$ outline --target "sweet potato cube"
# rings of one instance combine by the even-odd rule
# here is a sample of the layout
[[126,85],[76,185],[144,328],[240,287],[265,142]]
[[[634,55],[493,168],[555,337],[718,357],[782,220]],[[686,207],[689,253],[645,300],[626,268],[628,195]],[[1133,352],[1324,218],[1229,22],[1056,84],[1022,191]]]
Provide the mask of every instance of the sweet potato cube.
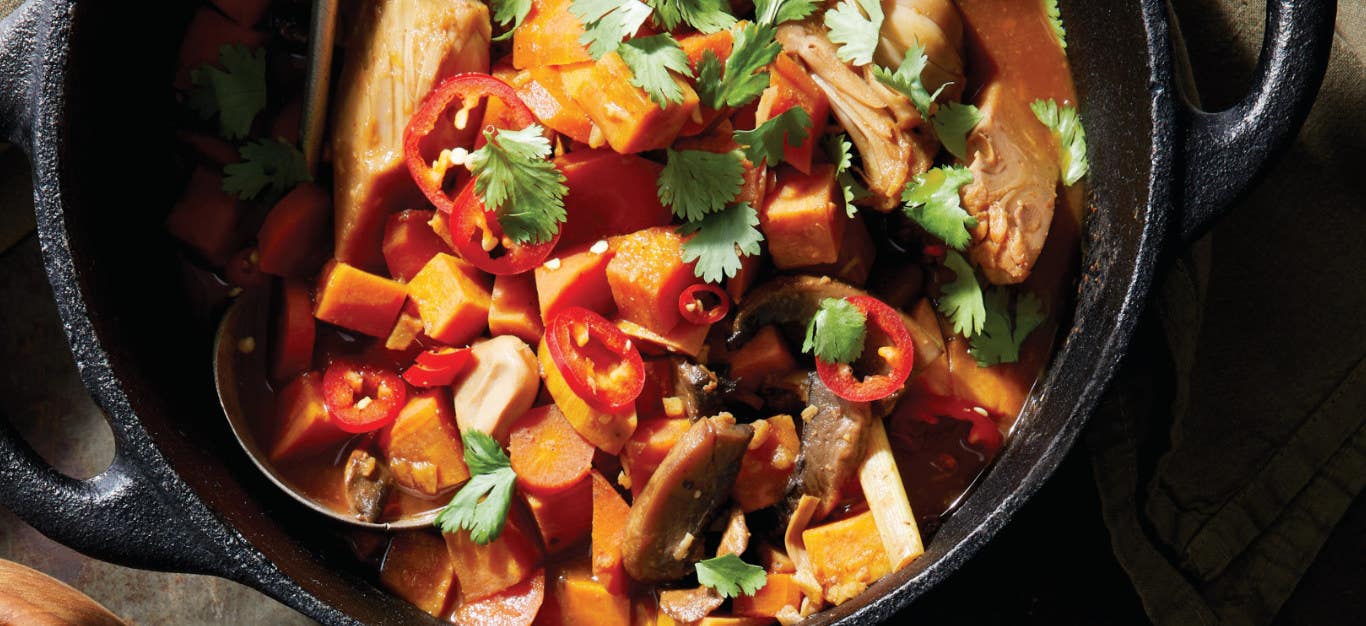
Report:
[[780,377],[797,368],[797,363],[780,332],[773,326],[765,326],[740,348],[730,355],[730,375],[741,388],[753,391],[767,379]]
[[317,372],[308,372],[298,377],[282,389],[276,399],[277,431],[269,456],[273,462],[318,452],[349,437],[349,434],[336,427],[330,418],[323,402],[322,375]]
[[537,294],[534,276],[526,273],[496,276],[494,281],[489,312],[489,330],[492,335],[513,335],[530,344],[536,344],[540,339],[544,331]]
[[760,214],[761,225],[775,266],[780,270],[834,262],[839,258],[839,249],[848,220],[843,208],[835,203],[837,189],[834,165],[822,164],[811,167],[811,174],[803,174],[789,167],[780,167],[775,188],[768,193],[764,207]]
[[554,595],[558,601],[560,623],[564,626],[631,626],[632,609],[630,597],[623,593],[613,593],[601,582],[595,579],[589,572],[576,569],[564,573],[558,578]]
[[183,242],[212,264],[220,267],[226,264],[243,240],[238,231],[242,213],[237,199],[222,190],[222,180],[219,174],[205,167],[198,167],[193,172],[184,193],[167,216],[166,227],[171,234]]
[[844,235],[839,246],[838,258],[833,263],[812,266],[807,270],[814,274],[831,276],[851,285],[860,286],[865,285],[876,257],[876,247],[860,214],[855,219],[848,221],[844,230]]
[[343,262],[333,261],[324,270],[319,280],[314,315],[321,320],[350,330],[383,339],[389,335],[407,296],[404,285],[395,281],[363,271]]
[[839,604],[854,597],[890,571],[889,561],[871,511],[865,511],[858,515],[805,530],[802,535],[815,578],[825,592],[826,599],[833,604]]
[[536,117],[549,128],[586,145],[591,139],[593,125],[586,112],[565,92],[560,68],[547,66],[533,66],[513,76],[509,82],[517,92],[519,96]]
[[440,253],[452,254],[451,248],[434,232],[429,223],[435,211],[429,210],[412,209],[403,211],[390,215],[387,221],[382,248],[382,252],[391,277],[401,281],[409,281],[434,257]]
[[438,253],[408,283],[409,295],[417,305],[427,335],[437,341],[451,345],[464,345],[482,333],[487,326],[491,297],[488,287],[471,278],[464,261],[445,253]]
[[266,217],[257,234],[259,253],[259,264],[261,271],[278,276],[304,278],[311,277],[325,261],[329,252],[332,211],[331,194],[312,183],[302,183],[279,200]]
[[435,496],[460,484],[470,477],[464,461],[464,452],[460,433],[456,426],[450,395],[441,390],[433,389],[410,396],[394,422],[379,433],[378,444],[398,484],[429,496]]
[[548,322],[555,313],[569,306],[580,306],[606,316],[611,316],[616,308],[607,278],[607,266],[615,252],[609,247],[594,244],[583,246],[561,253],[534,269],[534,276],[540,311],[543,320]]
[[673,419],[665,418],[641,421],[632,435],[623,447],[621,455],[623,470],[629,479],[632,496],[638,496],[650,478],[668,453],[691,427],[691,422],[687,419]]
[[512,63],[518,69],[540,66],[550,66],[592,61],[592,57],[579,39],[583,32],[583,26],[579,19],[569,11],[571,0],[532,0],[530,12],[513,35]]
[[592,518],[592,480],[586,477],[563,492],[547,495],[524,492],[528,507],[538,526],[548,554],[553,554],[576,545],[589,536]]
[[630,507],[602,475],[595,471],[590,474],[592,485],[593,510],[591,538],[592,571],[594,576],[611,593],[625,595],[627,576],[623,564],[622,545]]
[[619,237],[615,241],[616,253],[607,267],[607,279],[621,317],[639,324],[657,333],[663,334],[673,329],[680,321],[679,296],[686,287],[696,281],[693,264],[683,262],[681,251],[683,240],[672,227],[654,227]]
[[565,69],[563,76],[565,87],[570,95],[587,113],[589,117],[598,127],[613,150],[625,154],[664,148],[672,144],[686,121],[692,117],[699,104],[697,95],[689,83],[677,76],[673,77],[683,94],[681,102],[661,108],[643,90],[622,79],[632,72],[616,52],[602,56],[595,64]]
[[500,592],[477,601],[469,601],[462,598],[454,609],[449,621],[458,624],[504,626],[531,626],[537,618],[545,598],[546,578],[544,569],[539,569],[526,579]]
[[381,586],[433,616],[440,616],[444,610],[453,587],[454,577],[454,566],[441,538],[429,531],[410,531],[395,534],[391,540],[380,567],[379,577]]
[[732,497],[744,512],[751,512],[776,504],[783,498],[790,478],[795,470],[800,444],[793,419],[790,415],[782,414],[754,422],[754,435],[742,459],[741,468],[732,490]]
[[477,545],[465,531],[444,534],[447,549],[454,564],[462,598],[466,601],[474,601],[497,593],[528,578],[540,568],[543,558],[534,523],[515,501],[500,537],[485,545]]
[[302,281],[289,280],[283,283],[276,312],[276,321],[271,338],[271,379],[277,383],[289,380],[309,368],[311,364],[316,335],[316,325],[312,313],[312,302],[308,284]]
[[609,149],[584,149],[571,152],[555,158],[554,164],[565,175],[568,192],[564,199],[567,218],[561,229],[561,238],[557,250],[568,250],[616,235],[623,235],[656,226],[666,226],[672,222],[672,212],[660,203],[657,192],[658,178],[664,166],[636,155],[619,154]]
[[823,136],[826,120],[829,115],[829,102],[824,93],[810,76],[810,72],[789,53],[781,53],[775,58],[770,75],[770,85],[760,97],[755,113],[756,123],[761,124],[793,108],[800,107],[806,111],[813,123],[805,141],[795,146],[784,141],[784,161],[803,173],[810,173],[811,161],[815,144]]

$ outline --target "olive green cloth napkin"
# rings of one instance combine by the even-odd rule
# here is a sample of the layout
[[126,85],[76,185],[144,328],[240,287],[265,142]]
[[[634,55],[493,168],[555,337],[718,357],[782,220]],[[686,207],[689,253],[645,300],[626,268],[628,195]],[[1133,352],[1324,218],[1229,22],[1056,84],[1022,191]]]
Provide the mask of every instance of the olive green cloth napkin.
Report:
[[[1357,0],[1341,1],[1332,63],[1318,101],[1296,143],[1234,211],[1172,266],[1150,308],[1161,330],[1138,336],[1133,355],[1085,434],[1116,557],[1131,578],[1150,618],[1159,625],[1264,624],[1271,622],[1366,481],[1366,289],[1359,274],[1366,261],[1366,66],[1366,6]],[[1261,39],[1262,8],[1224,0],[1174,0],[1207,107],[1226,105],[1242,94]]]

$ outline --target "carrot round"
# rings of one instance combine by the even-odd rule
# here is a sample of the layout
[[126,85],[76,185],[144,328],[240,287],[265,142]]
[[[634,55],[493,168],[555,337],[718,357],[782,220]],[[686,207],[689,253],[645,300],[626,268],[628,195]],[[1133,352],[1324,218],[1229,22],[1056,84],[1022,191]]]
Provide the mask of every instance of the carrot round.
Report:
[[509,441],[511,466],[516,473],[519,487],[526,491],[541,494],[557,493],[573,486],[584,478],[590,470],[595,447],[577,432],[554,404],[532,408],[514,424]]

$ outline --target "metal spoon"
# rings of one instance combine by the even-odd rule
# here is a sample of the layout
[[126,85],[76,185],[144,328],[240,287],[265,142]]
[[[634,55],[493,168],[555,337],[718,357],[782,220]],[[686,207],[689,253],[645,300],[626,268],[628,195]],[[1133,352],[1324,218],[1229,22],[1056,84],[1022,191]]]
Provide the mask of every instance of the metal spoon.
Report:
[[[219,400],[235,437],[254,464],[277,486],[301,504],[336,521],[354,526],[378,530],[395,530],[430,526],[436,514],[436,509],[391,522],[377,523],[360,520],[333,509],[300,492],[289,480],[275,469],[256,437],[247,416],[272,409],[264,399],[270,397],[266,389],[267,371],[264,344],[269,306],[266,290],[254,290],[245,293],[230,305],[221,322],[215,339],[213,367]],[[327,117],[338,0],[314,0],[312,8],[309,61],[302,121],[302,147],[310,172],[316,173],[320,160]]]
[[247,291],[229,306],[221,322],[215,338],[213,367],[218,396],[234,436],[252,461],[274,484],[301,504],[338,522],[374,530],[393,530],[418,528],[431,526],[439,507],[391,522],[367,522],[333,509],[303,493],[273,466],[266,450],[257,439],[248,415],[270,414],[270,395],[266,389],[267,353],[265,342],[269,308],[267,289]]

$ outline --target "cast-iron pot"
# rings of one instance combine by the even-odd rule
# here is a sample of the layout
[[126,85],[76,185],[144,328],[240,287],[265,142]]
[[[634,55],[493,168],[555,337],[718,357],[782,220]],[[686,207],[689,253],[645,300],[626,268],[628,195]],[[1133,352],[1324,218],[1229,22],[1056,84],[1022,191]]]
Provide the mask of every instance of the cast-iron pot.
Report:
[[[113,465],[88,481],[69,478],[48,467],[0,418],[0,503],[55,540],[95,557],[138,567],[219,575],[250,585],[327,624],[390,624],[430,618],[379,589],[319,517],[302,509],[265,480],[233,441],[215,399],[210,368],[210,330],[189,314],[175,255],[159,223],[178,188],[166,165],[172,142],[169,75],[186,13],[157,3],[30,0],[0,24],[0,135],[27,150],[33,164],[38,231],[48,273],[70,344],[85,383],[109,419],[117,444]],[[1054,471],[1098,401],[1128,344],[1162,258],[1202,232],[1242,192],[1304,121],[1326,67],[1335,10],[1334,0],[1268,0],[1267,33],[1249,96],[1228,111],[1207,114],[1188,104],[1177,89],[1179,49],[1164,0],[1062,0],[1072,62],[1090,145],[1090,214],[1083,233],[1084,250],[1073,324],[995,465],[910,567],[879,582],[858,598],[820,615],[813,623],[864,623],[889,617],[960,566],[987,542]]]

